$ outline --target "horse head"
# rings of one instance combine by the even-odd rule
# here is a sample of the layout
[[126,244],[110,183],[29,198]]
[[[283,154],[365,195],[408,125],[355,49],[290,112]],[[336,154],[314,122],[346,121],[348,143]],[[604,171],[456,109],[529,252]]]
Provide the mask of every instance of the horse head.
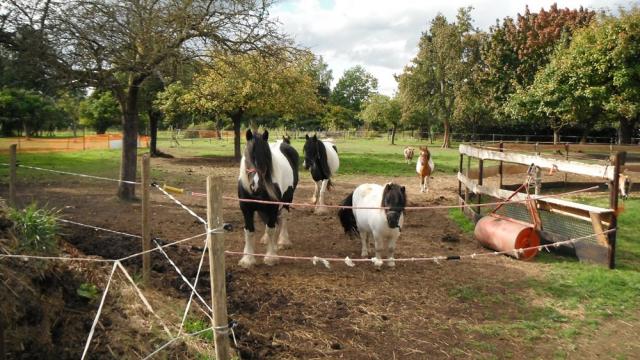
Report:
[[274,193],[271,175],[273,169],[271,151],[268,142],[268,131],[266,130],[261,134],[257,133],[253,134],[249,128],[246,133],[246,145],[243,158],[244,174],[241,173],[241,179],[248,185],[251,192],[255,193],[261,190],[266,191],[271,195]]
[[427,146],[421,146],[419,147],[420,153],[420,158],[424,159],[423,160],[423,163],[426,164],[430,157],[430,151],[429,151]]
[[318,146],[320,144],[322,144],[315,134],[311,137],[307,134],[305,136],[305,143],[303,149],[304,154],[305,158],[303,164],[304,168],[307,170],[314,166],[314,164],[318,161],[320,156]]
[[391,229],[400,227],[400,216],[404,213],[406,205],[406,196],[405,187],[392,183],[387,183],[384,188],[382,196],[382,200],[381,207],[384,207],[388,225]]
[[283,135],[282,140],[283,142],[289,144],[290,146],[291,142],[291,139],[289,135],[288,134],[284,134],[286,135]]

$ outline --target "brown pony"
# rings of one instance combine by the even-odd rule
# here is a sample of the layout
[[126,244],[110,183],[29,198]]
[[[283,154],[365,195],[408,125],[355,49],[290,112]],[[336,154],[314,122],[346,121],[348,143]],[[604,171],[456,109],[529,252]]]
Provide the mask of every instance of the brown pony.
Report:
[[410,147],[406,147],[404,150],[404,157],[406,161],[407,164],[411,164],[410,163],[414,155],[414,148]]
[[429,192],[429,179],[434,169],[434,164],[430,152],[426,146],[420,146],[420,155],[417,162],[416,167],[416,171],[420,179],[421,183],[421,192]]

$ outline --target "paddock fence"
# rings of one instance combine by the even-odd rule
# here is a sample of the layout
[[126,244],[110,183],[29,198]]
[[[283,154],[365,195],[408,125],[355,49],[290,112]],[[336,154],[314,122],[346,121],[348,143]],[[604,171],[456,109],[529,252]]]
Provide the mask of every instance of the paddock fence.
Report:
[[[536,220],[541,222],[541,238],[548,243],[556,243],[578,236],[600,235],[592,237],[593,241],[586,241],[563,248],[574,253],[582,261],[588,261],[615,268],[615,258],[616,232],[610,232],[605,237],[604,232],[616,228],[618,215],[622,208],[619,204],[619,195],[624,177],[628,177],[637,170],[637,164],[626,163],[627,153],[623,151],[613,153],[610,147],[594,145],[589,146],[590,154],[580,150],[578,159],[569,160],[567,152],[558,154],[556,149],[565,149],[569,147],[547,146],[548,153],[542,153],[542,146],[538,146],[529,153],[521,152],[527,148],[502,144],[497,147],[461,144],[459,148],[460,158],[458,177],[459,182],[458,193],[460,204],[482,204],[512,197],[516,199],[531,199],[534,207],[527,207],[524,203],[510,202],[501,207],[497,214],[533,225]],[[553,191],[559,188],[570,188],[576,184],[602,184],[597,187],[608,192],[609,207],[605,208],[586,204],[582,201],[543,197],[542,191]],[[467,207],[464,212],[475,223],[489,212],[483,207]],[[524,187],[526,191],[514,193],[513,188],[519,186],[512,181],[524,173],[530,181]],[[470,165],[474,160],[474,168]]]
[[[211,327],[202,331],[213,330],[215,346],[211,353],[221,360],[230,359],[230,340],[235,340],[233,329],[228,320],[225,287],[225,255],[232,256],[253,255],[259,257],[271,257],[287,260],[309,262],[314,265],[330,268],[332,263],[352,267],[359,263],[377,263],[388,259],[356,259],[320,256],[289,256],[265,254],[250,254],[224,250],[224,232],[230,228],[223,222],[222,201],[258,201],[223,196],[222,179],[208,175],[206,192],[187,191],[159,185],[150,178],[151,170],[149,158],[145,155],[142,161],[142,180],[127,181],[141,188],[143,195],[142,204],[141,235],[133,234],[61,218],[66,224],[120,234],[142,242],[142,251],[117,259],[108,259],[92,257],[75,257],[61,256],[53,257],[18,254],[0,253],[0,258],[38,259],[52,261],[98,262],[106,265],[104,271],[108,274],[107,281],[82,353],[82,360],[91,352],[92,342],[115,272],[122,273],[148,311],[161,326],[169,339],[144,358],[151,358],[177,341],[200,333],[184,333],[184,323],[191,306],[195,306],[211,320]],[[180,325],[170,324],[156,313],[141,289],[121,262],[136,257],[143,257],[143,273],[150,271],[150,257],[144,256],[154,252],[160,252],[190,290],[190,296]],[[169,202],[182,209],[204,226],[204,232],[164,244],[155,243],[155,248],[151,243],[149,223],[150,219],[149,194],[152,190],[161,192]],[[532,199],[528,197],[507,200],[500,196],[496,196],[497,202],[472,203],[467,197],[465,202],[455,205],[414,206],[406,210],[426,210],[456,208],[467,211],[477,208],[492,208],[497,206],[535,202],[553,204],[564,201],[559,198],[594,191],[597,186],[557,194],[541,195]],[[170,247],[205,237],[194,282],[189,281],[163,249]],[[23,168],[29,171],[45,171],[67,176],[76,176],[115,183],[123,182],[118,179],[44,168],[17,163],[15,145],[10,148],[10,163],[0,165],[9,166],[9,202],[16,204],[17,169]],[[429,256],[393,259],[397,262],[431,262],[438,264],[449,261],[473,260],[504,255],[515,255],[529,248],[512,251],[490,251],[468,254]],[[580,236],[576,236],[531,248],[538,250],[551,250],[613,235],[615,246],[615,212],[604,209],[606,214],[610,214],[608,226],[600,231]],[[212,304],[207,303],[196,288],[207,252],[209,257]],[[206,197],[207,209],[206,219],[183,202],[189,197],[199,198]],[[472,148],[465,149],[461,148],[461,165],[463,152],[480,157],[487,155],[474,152],[481,150]],[[617,170],[605,168],[602,173],[608,179],[615,175]],[[318,205],[293,202],[292,207],[309,207]],[[346,206],[325,205],[332,208],[343,208]],[[481,179],[475,187],[476,192],[482,184]],[[557,163],[561,170],[565,169],[563,164]],[[468,180],[465,184],[475,189]],[[285,205],[279,202],[269,202]],[[143,279],[149,275],[143,274]]]

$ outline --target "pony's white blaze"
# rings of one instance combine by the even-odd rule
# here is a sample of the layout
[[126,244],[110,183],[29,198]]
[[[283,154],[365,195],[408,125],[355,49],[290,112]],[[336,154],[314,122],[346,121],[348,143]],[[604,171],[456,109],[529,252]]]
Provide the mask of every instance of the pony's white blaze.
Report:
[[[366,258],[369,254],[369,240],[373,238],[375,249],[375,265],[378,267],[382,265],[382,251],[384,247],[384,240],[388,241],[388,266],[394,266],[394,254],[396,242],[400,234],[400,229],[403,225],[404,219],[404,215],[400,215],[399,224],[400,228],[391,228],[389,227],[384,209],[361,209],[355,208],[353,211],[362,243],[362,250],[361,255]],[[384,187],[376,184],[364,184],[357,187],[353,194],[353,207],[379,207],[381,206]]]

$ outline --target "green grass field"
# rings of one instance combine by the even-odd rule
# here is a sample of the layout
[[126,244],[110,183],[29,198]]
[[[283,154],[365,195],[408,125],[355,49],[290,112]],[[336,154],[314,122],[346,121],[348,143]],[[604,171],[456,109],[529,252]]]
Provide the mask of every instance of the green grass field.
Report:
[[[610,318],[623,319],[639,324],[640,293],[640,223],[640,198],[632,198],[624,202],[625,210],[620,216],[617,249],[617,270],[610,270],[597,266],[580,263],[572,258],[543,253],[535,260],[544,275],[528,278],[523,282],[503,284],[507,289],[517,289],[499,294],[492,293],[480,283],[461,285],[451,290],[450,296],[465,301],[494,301],[516,303],[525,315],[516,323],[504,321],[465,326],[465,330],[471,333],[495,336],[525,336],[534,341],[552,336],[560,341],[570,340],[598,328],[602,322]],[[418,146],[418,142],[401,141],[396,145],[391,145],[385,140],[338,140],[337,144],[341,161],[340,176],[355,176],[363,174],[389,176],[413,176],[413,166],[405,165],[401,150],[407,145]],[[73,153],[19,154],[19,161],[24,164],[109,177],[116,177],[119,171],[120,154],[118,150],[93,150]],[[178,157],[229,157],[233,155],[233,143],[228,141],[195,140],[181,140],[181,147],[171,148],[167,140],[160,140],[159,148]],[[457,147],[444,150],[435,144],[430,146],[437,165],[437,171],[443,175],[454,176],[459,162]],[[39,184],[54,175],[20,168],[21,179]],[[473,225],[457,210],[453,210],[448,215],[467,233],[473,232]],[[582,197],[577,201],[603,206],[607,205],[606,198]],[[528,291],[543,299],[543,304],[533,305],[522,295]],[[3,166],[0,170],[0,180],[6,183],[7,169]],[[303,141],[297,140],[292,144],[302,153]],[[7,162],[6,154],[0,156],[0,162]],[[574,317],[567,315],[578,311],[582,315]],[[567,355],[561,351],[556,355],[562,359]],[[479,347],[492,344],[477,343]]]

